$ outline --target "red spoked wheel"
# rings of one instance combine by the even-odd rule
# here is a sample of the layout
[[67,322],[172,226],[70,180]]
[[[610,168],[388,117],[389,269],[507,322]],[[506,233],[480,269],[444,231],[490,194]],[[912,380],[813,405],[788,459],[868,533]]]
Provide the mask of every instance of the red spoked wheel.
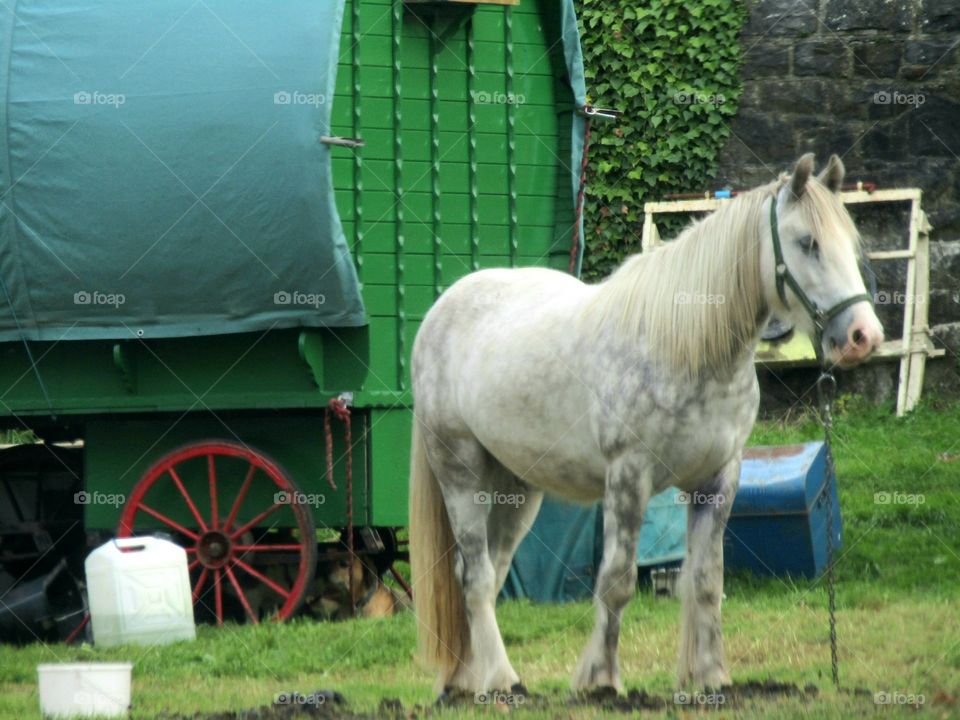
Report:
[[281,622],[295,614],[311,586],[316,562],[316,535],[309,496],[272,460],[251,448],[227,441],[204,441],[173,450],[154,464],[134,487],[122,511],[117,537],[127,537],[162,529],[187,549],[197,619],[211,618],[221,625],[226,617],[246,618],[255,623],[265,616]]

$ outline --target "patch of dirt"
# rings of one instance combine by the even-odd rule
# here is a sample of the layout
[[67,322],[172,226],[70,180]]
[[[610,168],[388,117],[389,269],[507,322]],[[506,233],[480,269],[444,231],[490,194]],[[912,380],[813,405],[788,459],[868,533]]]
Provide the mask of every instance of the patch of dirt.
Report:
[[609,711],[632,712],[643,710],[662,710],[668,706],[668,701],[663,697],[652,696],[642,689],[630,689],[626,695],[620,695],[613,687],[605,687],[589,691],[578,693],[569,699],[569,704],[577,706],[595,706]]
[[741,683],[736,683],[725,687],[721,690],[728,702],[737,703],[747,699],[781,697],[786,696],[807,699],[812,699],[818,696],[819,690],[815,685],[809,684],[802,688],[796,685],[788,683],[782,683],[772,680],[754,680]]
[[315,718],[319,720],[413,720],[429,713],[419,706],[414,706],[408,712],[399,699],[391,698],[382,699],[376,713],[360,713],[351,711],[342,695],[336,691],[319,690],[308,694],[293,692],[282,694],[274,704],[246,710],[212,713],[199,713],[189,716],[173,716],[169,720],[287,720],[303,718]]
[[818,688],[812,684],[801,688],[795,685],[768,680],[761,680],[732,684],[721,689],[702,692],[677,692],[667,697],[652,695],[641,689],[631,689],[624,695],[617,694],[613,688],[603,688],[575,695],[569,701],[569,705],[594,706],[607,711],[620,712],[635,712],[643,710],[663,710],[669,707],[712,708],[735,707],[760,699],[773,699],[787,696],[813,700],[818,694]]
[[[314,718],[320,720],[424,720],[435,716],[438,710],[489,705],[494,713],[519,713],[522,719],[524,711],[555,711],[561,715],[564,701],[568,707],[592,707],[609,712],[629,714],[644,711],[661,711],[672,708],[738,708],[751,703],[776,700],[783,697],[812,700],[818,697],[819,689],[812,683],[802,687],[769,679],[748,681],[705,692],[678,692],[671,695],[652,695],[643,689],[635,688],[622,695],[609,687],[576,694],[568,697],[527,693],[523,687],[514,688],[512,693],[496,692],[475,694],[462,691],[447,691],[434,705],[405,707],[399,699],[385,697],[373,713],[354,712],[340,693],[330,690],[320,690],[307,694],[293,692],[282,694],[276,703],[246,710],[216,713],[199,713],[189,716],[168,716],[167,720],[297,720],[303,718]],[[840,692],[872,699],[873,693],[865,688],[845,688]],[[948,704],[956,703],[956,698],[950,697]]]

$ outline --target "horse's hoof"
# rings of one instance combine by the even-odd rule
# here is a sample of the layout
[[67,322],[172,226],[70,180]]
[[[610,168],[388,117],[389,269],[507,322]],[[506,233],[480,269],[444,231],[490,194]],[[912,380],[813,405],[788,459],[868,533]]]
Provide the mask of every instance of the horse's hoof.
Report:
[[513,684],[510,688],[510,694],[517,696],[526,696],[529,694],[527,688],[523,683],[518,681],[518,682]]
[[464,689],[451,686],[445,686],[443,690],[436,699],[435,705],[439,707],[445,707],[458,706],[475,702],[475,696]]

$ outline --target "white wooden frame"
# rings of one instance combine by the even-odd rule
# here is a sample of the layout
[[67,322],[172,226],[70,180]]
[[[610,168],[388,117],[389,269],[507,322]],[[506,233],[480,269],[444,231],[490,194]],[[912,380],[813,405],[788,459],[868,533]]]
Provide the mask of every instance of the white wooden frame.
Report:
[[[910,202],[910,212],[907,249],[902,250],[868,252],[869,259],[876,261],[907,260],[907,273],[904,291],[905,303],[901,338],[884,341],[871,358],[877,360],[900,359],[900,365],[896,415],[901,416],[913,409],[921,396],[926,358],[943,356],[945,350],[934,347],[928,325],[929,283],[929,234],[931,227],[921,206],[922,190],[914,188],[868,191],[860,190],[840,193],[844,204]],[[658,214],[678,214],[714,211],[731,200],[704,197],[703,199],[655,202],[644,204],[645,215],[641,242],[644,253],[663,244],[653,217]],[[765,367],[789,367],[811,365],[817,363],[812,347],[807,341],[807,350],[801,355],[785,358],[767,343],[760,343],[755,362]]]

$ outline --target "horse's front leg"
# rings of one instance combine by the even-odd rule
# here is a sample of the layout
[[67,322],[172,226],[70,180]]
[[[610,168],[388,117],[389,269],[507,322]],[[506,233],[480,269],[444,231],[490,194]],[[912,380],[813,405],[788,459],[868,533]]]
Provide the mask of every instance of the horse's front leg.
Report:
[[603,504],[604,522],[604,550],[594,595],[596,618],[592,635],[581,656],[572,679],[572,686],[575,691],[609,686],[621,691],[617,654],[622,611],[635,592],[637,576],[636,551],[641,524],[651,488],[649,473],[640,471],[640,464],[621,457],[608,466]]
[[723,592],[723,535],[739,482],[740,454],[706,484],[689,495],[687,544],[688,551],[680,580],[680,590],[682,602],[680,647],[678,669],[678,682],[680,687],[698,689],[706,688],[717,689],[731,681],[725,663],[721,621],[721,604]]

